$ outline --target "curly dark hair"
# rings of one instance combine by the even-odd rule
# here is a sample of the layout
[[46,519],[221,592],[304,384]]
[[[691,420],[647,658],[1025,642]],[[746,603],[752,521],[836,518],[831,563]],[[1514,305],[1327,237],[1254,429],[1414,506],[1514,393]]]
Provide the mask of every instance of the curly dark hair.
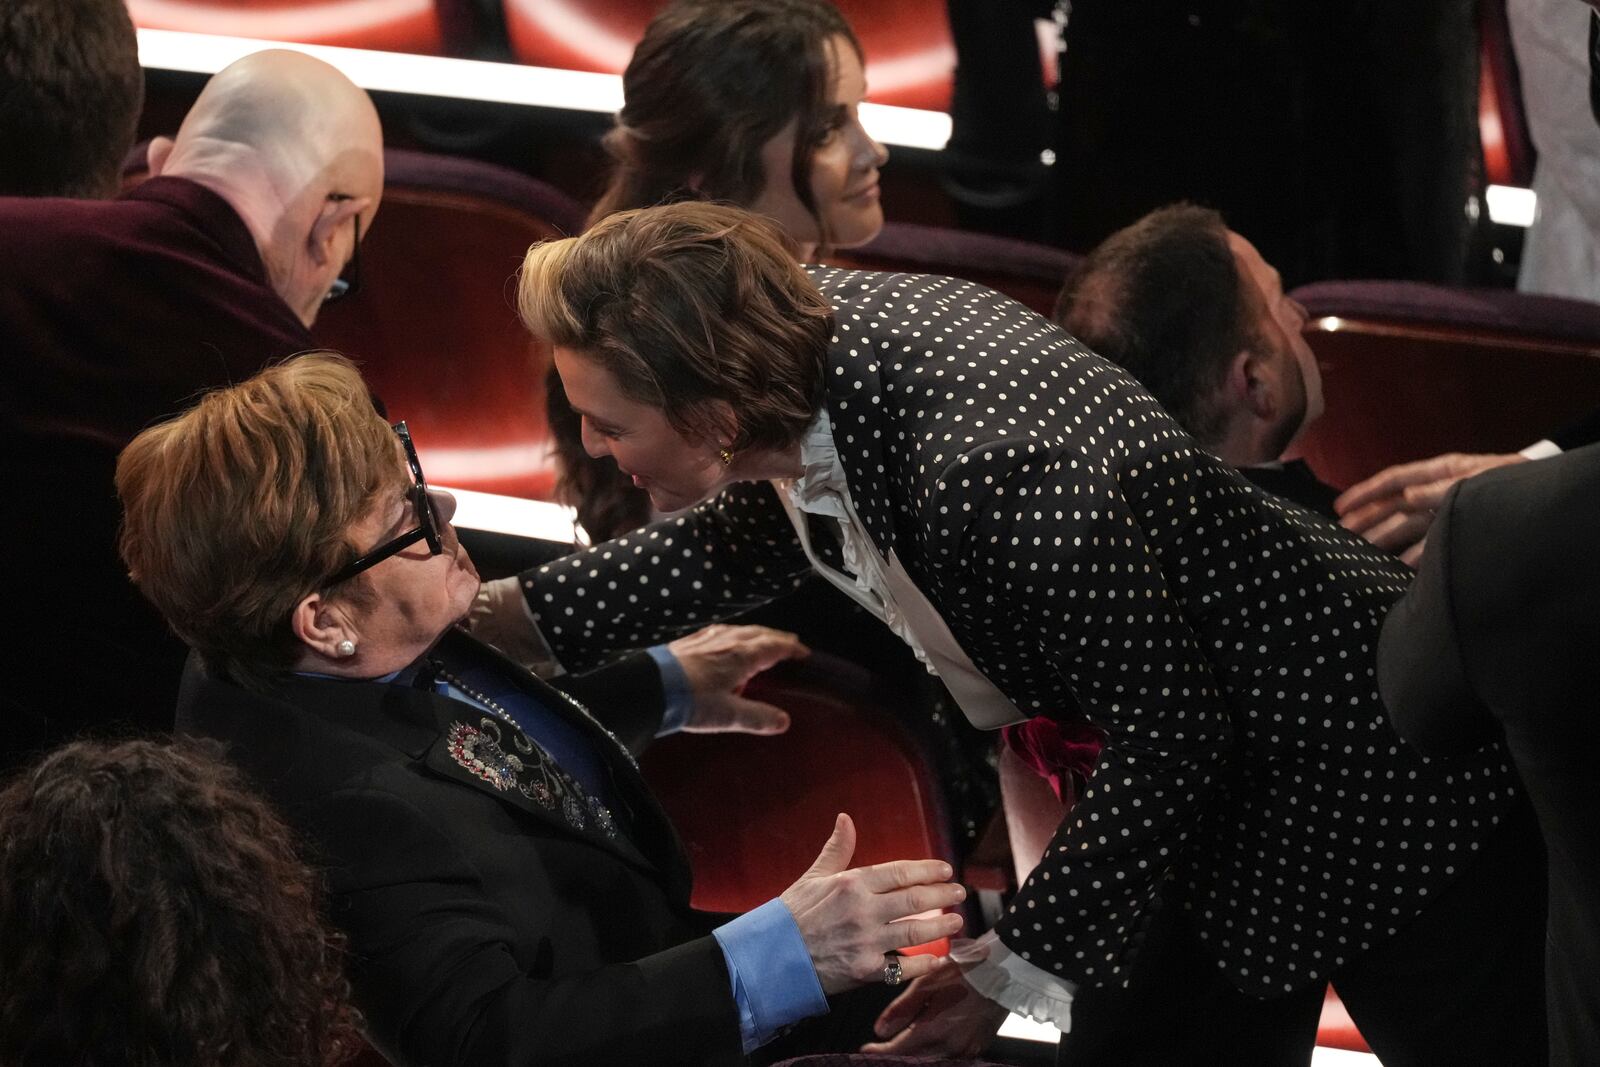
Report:
[[211,745],[193,741],[166,742],[70,743],[12,778],[0,794],[0,1062],[8,1067],[117,1064],[123,1067],[327,1067],[344,1062],[360,1045],[343,969],[344,941],[324,920],[319,879],[297,855],[291,831]]

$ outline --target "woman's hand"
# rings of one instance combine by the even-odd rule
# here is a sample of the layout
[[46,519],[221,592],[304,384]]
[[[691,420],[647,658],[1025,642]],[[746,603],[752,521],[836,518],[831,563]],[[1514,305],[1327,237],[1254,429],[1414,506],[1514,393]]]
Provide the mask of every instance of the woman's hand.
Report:
[[964,1058],[977,1057],[989,1043],[1008,1014],[1006,1008],[982,996],[965,981],[958,966],[948,964],[915,981],[881,1013],[873,1028],[881,1041],[862,1046],[861,1052],[909,1055],[932,1055]]
[[666,645],[684,670],[692,696],[692,707],[684,731],[690,733],[741,732],[755,734],[783,733],[789,726],[789,715],[775,706],[743,697],[742,688],[751,678],[781,661],[809,656],[809,649],[793,634],[763,626],[715,624]]
[[[964,919],[955,913],[917,919],[912,916],[957,905],[967,896],[964,887],[946,882],[952,875],[951,865],[939,860],[903,860],[848,870],[856,843],[856,830],[849,815],[839,814],[833,832],[812,867],[780,896],[796,921],[824,991],[829,995],[884,979],[886,953],[954,935],[962,929]],[[948,966],[944,957],[919,955],[899,957],[903,979],[912,980]]]

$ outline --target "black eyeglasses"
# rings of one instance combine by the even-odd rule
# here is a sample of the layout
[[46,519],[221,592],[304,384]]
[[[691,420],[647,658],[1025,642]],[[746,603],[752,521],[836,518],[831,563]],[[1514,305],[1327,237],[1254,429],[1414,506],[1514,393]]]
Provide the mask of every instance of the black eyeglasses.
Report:
[[444,551],[438,521],[416,451],[404,420],[392,426],[402,443],[414,481],[409,494],[418,522],[417,527],[386,542],[343,567],[325,582],[325,587],[331,587],[347,580],[385,560],[419,541],[425,540],[432,556],[440,555]]
[[[360,289],[360,261],[361,229],[359,211],[353,218],[354,230],[354,241],[350,258],[332,283],[323,300],[324,304],[334,302],[356,294]],[[346,194],[330,194],[328,199],[336,201],[346,201],[354,198]]]

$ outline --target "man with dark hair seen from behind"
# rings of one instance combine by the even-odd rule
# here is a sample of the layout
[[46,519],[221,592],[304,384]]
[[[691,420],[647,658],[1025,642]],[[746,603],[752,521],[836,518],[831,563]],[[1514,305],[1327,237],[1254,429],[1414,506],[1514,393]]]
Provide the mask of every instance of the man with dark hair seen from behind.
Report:
[[1279,274],[1244,237],[1228,229],[1220,213],[1185,203],[1161,208],[1106,239],[1092,251],[1063,287],[1054,315],[1056,321],[1098,353],[1127,369],[1203,447],[1234,467],[1262,488],[1332,518],[1336,491],[1318,480],[1303,462],[1282,462],[1280,457],[1301,432],[1323,412],[1320,370],[1302,334],[1306,311],[1284,293]]
[[[170,729],[185,649],[134,591],[115,553],[118,514],[112,482],[116,453],[142,428],[181,409],[198,391],[243,380],[273,361],[315,346],[307,329],[372,223],[383,188],[382,131],[368,95],[329,65],[293,51],[262,51],[236,62],[210,80],[173,138],[151,142],[149,180],[115,200],[0,198],[0,372],[8,383],[0,399],[0,472],[16,515],[6,527],[4,582],[16,603],[27,605],[15,672],[0,698],[6,724],[41,722],[50,742],[119,722],[146,729]],[[0,761],[38,742],[8,728]]]
[[33,196],[107,198],[117,193],[124,158],[132,145],[142,105],[144,85],[135,32],[123,0],[8,0],[0,6],[0,196]]

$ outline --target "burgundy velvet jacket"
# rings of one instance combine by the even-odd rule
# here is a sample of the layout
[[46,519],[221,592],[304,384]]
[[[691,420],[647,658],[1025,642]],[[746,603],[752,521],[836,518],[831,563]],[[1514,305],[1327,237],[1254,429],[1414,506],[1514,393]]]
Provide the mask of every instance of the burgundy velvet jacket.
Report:
[[184,650],[129,582],[114,550],[119,511],[113,488],[114,458],[137,431],[183,409],[200,391],[245,379],[269,362],[314,347],[308,331],[273,289],[252,237],[230,205],[208,189],[184,179],[158,176],[117,200],[0,199],[0,349],[6,387],[0,393],[0,468],[11,507],[2,562],[20,636],[9,684],[0,688],[8,725],[5,744],[14,750],[30,741],[17,723],[42,724],[51,743],[89,727],[123,722],[146,728],[170,729]]

